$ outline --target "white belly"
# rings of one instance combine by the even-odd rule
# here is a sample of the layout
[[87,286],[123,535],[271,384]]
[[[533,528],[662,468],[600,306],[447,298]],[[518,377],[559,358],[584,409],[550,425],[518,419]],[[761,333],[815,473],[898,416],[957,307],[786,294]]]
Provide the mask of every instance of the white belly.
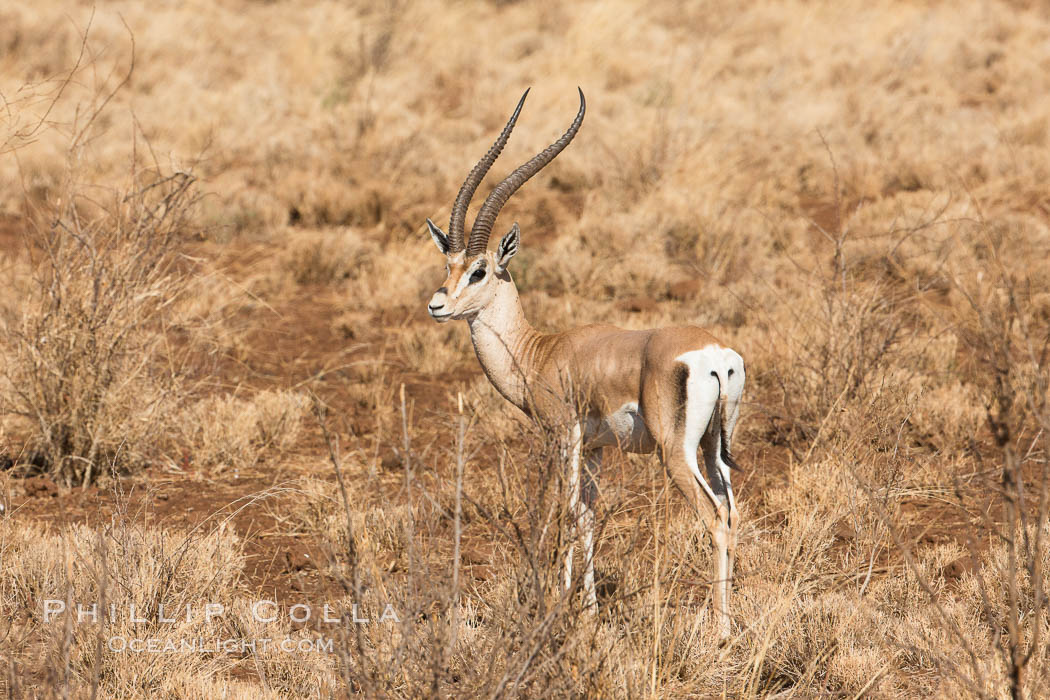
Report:
[[629,402],[620,407],[617,411],[601,419],[588,418],[586,426],[584,442],[588,448],[615,446],[626,452],[635,452],[648,453],[654,449],[655,443],[645,424],[643,417],[639,412],[637,403]]

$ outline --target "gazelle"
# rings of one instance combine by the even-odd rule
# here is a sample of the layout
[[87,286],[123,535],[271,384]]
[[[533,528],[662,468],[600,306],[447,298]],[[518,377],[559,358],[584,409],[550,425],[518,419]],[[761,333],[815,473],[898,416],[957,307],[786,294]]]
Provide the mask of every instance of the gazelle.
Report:
[[[428,303],[429,313],[436,321],[467,320],[477,358],[489,380],[502,395],[536,421],[554,428],[570,427],[570,506],[582,535],[585,556],[584,591],[588,604],[596,610],[593,564],[593,508],[602,447],[613,446],[636,454],[656,451],[675,482],[705,524],[714,546],[713,608],[719,635],[726,638],[730,632],[729,599],[739,519],[730,482],[730,468],[735,466],[729,450],[746,377],[741,356],[699,327],[676,327],[648,330],[624,330],[608,325],[590,325],[552,334],[537,332],[526,319],[508,265],[519,248],[520,230],[515,222],[494,251],[486,250],[495,218],[511,195],[569,145],[582,124],[587,104],[580,89],[580,109],[570,127],[557,141],[514,171],[495,188],[479,210],[468,240],[464,240],[465,217],[473,194],[506,143],[524,104],[527,90],[494,144],[468,175],[453,206],[447,235],[428,218],[428,230],[447,262],[447,278]],[[571,583],[572,545],[562,568],[567,589]],[[704,470],[697,464],[698,447],[703,452]]]

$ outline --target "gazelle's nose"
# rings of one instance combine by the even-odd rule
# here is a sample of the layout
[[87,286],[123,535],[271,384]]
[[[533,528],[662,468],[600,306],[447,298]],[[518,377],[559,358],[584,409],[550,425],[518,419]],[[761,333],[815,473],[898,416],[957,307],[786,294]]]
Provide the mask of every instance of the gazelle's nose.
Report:
[[428,305],[428,310],[433,314],[445,306],[447,299],[447,287],[442,287],[436,291]]
[[440,287],[434,294],[428,305],[429,308],[436,309],[445,305],[447,298],[447,287]]

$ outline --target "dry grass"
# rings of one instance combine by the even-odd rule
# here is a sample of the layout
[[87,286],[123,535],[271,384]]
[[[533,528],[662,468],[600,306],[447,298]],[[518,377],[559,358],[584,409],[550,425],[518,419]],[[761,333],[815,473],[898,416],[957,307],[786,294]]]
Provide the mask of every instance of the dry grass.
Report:
[[219,471],[228,468],[242,470],[252,467],[266,451],[282,452],[294,446],[301,432],[302,418],[307,405],[305,397],[291,392],[261,391],[247,400],[229,395],[213,395],[202,399],[187,408],[178,418],[180,444],[199,466]]
[[[191,8],[119,2],[93,12],[49,2],[0,9],[0,271],[4,273],[0,461],[36,464],[64,488],[47,500],[39,479],[0,470],[0,640],[8,695],[230,696],[943,697],[1039,697],[1050,683],[1046,573],[1050,560],[1047,457],[1050,206],[1050,21],[1027,3],[754,3],[743,7],[527,2],[230,2]],[[558,591],[556,563],[567,542],[556,436],[537,433],[482,377],[464,327],[432,325],[424,307],[443,270],[422,222],[445,217],[464,174],[487,146],[525,85],[534,88],[497,171],[500,175],[547,144],[572,117],[577,83],[588,95],[587,121],[573,145],[507,205],[500,226],[520,222],[523,248],[511,266],[528,316],[543,330],[602,320],[633,328],[682,323],[706,325],[745,355],[750,381],[736,443],[743,529],[734,597],[735,636],[719,648],[707,621],[706,537],[651,458],[609,455],[600,494],[599,615],[582,615],[580,597]],[[96,643],[132,627],[44,624],[41,601],[104,595],[121,605],[225,603],[224,637],[333,638],[333,653],[113,654]],[[253,622],[251,600],[397,609],[399,623],[335,625]],[[219,632],[213,623],[149,624],[169,639]],[[101,480],[105,490],[74,497],[64,486]],[[193,172],[199,200],[168,175]]]

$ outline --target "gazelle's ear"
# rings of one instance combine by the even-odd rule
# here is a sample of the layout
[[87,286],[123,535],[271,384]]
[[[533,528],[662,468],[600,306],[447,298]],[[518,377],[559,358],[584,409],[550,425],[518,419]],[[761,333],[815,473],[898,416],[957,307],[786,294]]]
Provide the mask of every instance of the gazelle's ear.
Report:
[[447,236],[438,226],[433,223],[431,219],[427,218],[426,221],[430,234],[442,254],[448,254],[450,247],[450,242]]
[[498,246],[496,258],[498,267],[500,271],[505,270],[510,260],[518,251],[520,236],[520,230],[518,224],[515,222],[508,233],[502,238]]

